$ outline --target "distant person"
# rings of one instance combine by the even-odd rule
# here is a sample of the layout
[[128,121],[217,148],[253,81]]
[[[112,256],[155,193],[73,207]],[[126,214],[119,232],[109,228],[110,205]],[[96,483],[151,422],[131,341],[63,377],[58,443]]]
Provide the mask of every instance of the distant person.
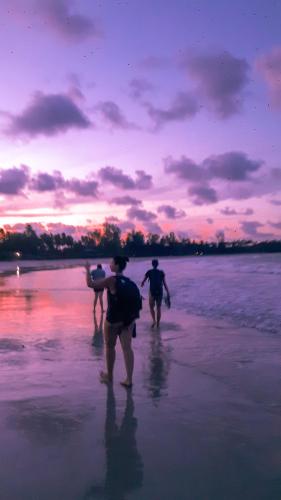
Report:
[[134,365],[134,355],[131,344],[132,338],[135,334],[135,320],[139,317],[139,313],[142,306],[141,301],[141,296],[137,285],[123,274],[129,259],[123,256],[114,256],[110,264],[110,268],[114,275],[103,279],[95,280],[91,280],[90,265],[87,261],[85,266],[86,270],[86,278],[87,286],[94,289],[106,288],[108,296],[108,304],[104,329],[104,337],[106,349],[106,358],[107,372],[100,372],[100,380],[104,383],[112,383],[115,358],[115,348],[118,336],[123,352],[126,371],[126,379],[120,384],[129,389],[132,385],[132,380]]
[[[149,280],[150,285],[149,300],[150,310],[153,321],[151,327],[154,328],[155,326],[159,327],[161,318],[161,309],[163,297],[163,286],[165,287],[167,294],[167,300],[170,305],[170,295],[166,281],[164,272],[158,269],[159,263],[157,259],[152,259],[152,269],[147,271],[141,285],[142,288],[147,280]],[[156,307],[156,315],[155,312],[155,305]]]
[[[106,274],[101,264],[97,264],[97,266],[95,270],[91,271],[91,277],[93,281],[94,281],[106,278]],[[94,289],[94,296],[95,294],[94,301],[94,311],[96,310],[96,306],[99,299],[99,301],[102,312],[104,312],[103,301],[103,296],[104,288],[102,288],[96,289],[98,288]]]

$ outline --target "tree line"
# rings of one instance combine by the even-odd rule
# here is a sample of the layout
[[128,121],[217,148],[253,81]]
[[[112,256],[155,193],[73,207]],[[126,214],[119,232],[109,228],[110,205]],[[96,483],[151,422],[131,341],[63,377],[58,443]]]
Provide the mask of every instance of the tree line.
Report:
[[263,252],[281,252],[281,240],[274,240],[258,242],[250,240],[239,240],[227,242],[221,234],[215,242],[195,241],[188,238],[179,237],[173,232],[162,236],[152,233],[144,234],[143,232],[132,230],[122,237],[120,228],[116,224],[104,223],[101,228],[90,231],[77,240],[63,232],[58,234],[44,233],[38,235],[31,225],[27,224],[23,232],[11,232],[0,228],[0,260],[5,260],[19,258],[45,259],[64,258],[92,258],[107,257],[117,254],[123,254],[133,257],[165,256],[206,255]]

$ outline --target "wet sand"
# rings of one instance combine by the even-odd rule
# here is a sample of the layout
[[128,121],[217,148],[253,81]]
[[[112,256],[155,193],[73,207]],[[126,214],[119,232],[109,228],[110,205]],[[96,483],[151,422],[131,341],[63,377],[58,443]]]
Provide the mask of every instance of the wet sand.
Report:
[[[76,500],[105,498],[111,500],[141,499],[156,500],[279,500],[281,496],[281,445],[280,338],[276,335],[266,335],[253,329],[238,329],[226,322],[209,320],[173,310],[163,309],[163,322],[160,331],[151,331],[146,301],[134,345],[136,357],[134,387],[129,392],[118,384],[124,375],[122,355],[118,346],[115,379],[113,389],[99,383],[98,374],[103,365],[102,325],[99,311],[95,319],[92,310],[92,294],[88,290],[70,289],[62,293],[55,285],[51,273],[29,273],[29,288],[16,289],[14,281],[1,292],[0,379],[0,426],[1,430],[0,467],[1,500]],[[38,291],[38,278],[42,281],[44,274],[45,286]]]
[[[69,339],[45,339],[27,342],[22,331],[13,341],[0,339],[1,363],[1,443],[0,457],[2,466],[0,472],[2,498],[6,500],[107,498],[188,499],[280,499],[281,428],[280,361],[279,342],[274,338],[268,339],[268,352],[259,348],[259,333],[248,331],[233,332],[224,326],[169,312],[165,316],[160,333],[150,331],[148,318],[144,318],[138,327],[138,337],[134,344],[136,355],[135,385],[130,393],[117,384],[123,375],[122,357],[119,349],[116,364],[116,379],[112,391],[98,382],[98,372],[102,364],[102,345],[96,333],[95,346],[91,346],[91,335],[80,332],[73,340],[76,349],[68,345]],[[235,343],[229,340],[235,333]],[[241,348],[237,349],[237,334]]]

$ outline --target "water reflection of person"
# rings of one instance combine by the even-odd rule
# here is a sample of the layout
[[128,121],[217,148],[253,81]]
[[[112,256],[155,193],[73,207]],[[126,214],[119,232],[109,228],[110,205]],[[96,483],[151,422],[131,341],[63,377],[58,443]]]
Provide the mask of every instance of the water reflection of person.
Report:
[[142,487],[143,477],[143,464],[141,456],[137,448],[136,436],[137,424],[137,420],[134,416],[134,404],[131,391],[127,391],[126,405],[122,422],[119,429],[116,422],[116,403],[112,385],[107,385],[107,396],[105,430],[106,473],[103,485],[94,485],[86,495],[85,499],[103,498],[110,500],[126,500],[131,492]]
[[102,313],[100,314],[99,321],[98,320],[97,315],[95,310],[93,314],[94,324],[94,332],[92,340],[92,344],[95,349],[97,355],[101,354],[103,350],[103,324],[104,314]]
[[167,388],[168,384],[167,383],[169,371],[170,362],[168,349],[163,346],[161,335],[160,331],[155,331],[151,336],[150,350],[149,359],[149,368],[150,370],[148,378],[148,389],[150,395],[154,401],[158,401],[162,397],[164,392]]

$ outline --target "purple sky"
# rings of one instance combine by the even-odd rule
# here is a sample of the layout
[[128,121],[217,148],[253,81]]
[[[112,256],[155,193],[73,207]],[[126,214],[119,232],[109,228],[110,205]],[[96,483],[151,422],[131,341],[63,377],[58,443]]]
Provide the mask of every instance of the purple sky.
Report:
[[28,222],[38,229],[63,230],[75,234],[108,220],[118,223],[124,231],[135,227],[150,231],[172,231],[194,238],[214,239],[222,230],[227,239],[246,237],[256,239],[281,238],[281,143],[280,138],[281,112],[281,38],[280,29],[281,5],[279,1],[265,0],[226,2],[222,0],[119,0],[10,0],[0,4],[1,105],[0,112],[0,226],[19,227]]

